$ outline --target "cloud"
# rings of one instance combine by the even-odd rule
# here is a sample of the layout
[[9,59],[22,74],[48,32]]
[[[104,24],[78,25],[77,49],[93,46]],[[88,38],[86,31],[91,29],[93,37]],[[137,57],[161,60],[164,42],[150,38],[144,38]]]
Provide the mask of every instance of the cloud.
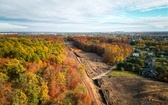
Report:
[[166,0],[159,0],[161,1],[155,0],[127,0],[129,1],[121,0],[83,0],[34,0],[19,0],[15,1],[11,0],[2,0],[4,1],[0,1],[0,14],[1,16],[17,18],[23,18],[35,20],[39,21],[45,21],[50,20],[48,21],[53,21],[57,19],[63,21],[73,21],[71,22],[77,21],[81,21],[92,18],[93,17],[102,17],[108,13],[113,14],[117,14],[118,11],[133,10],[143,10],[141,11],[168,6],[168,1]]
[[156,9],[165,8],[167,8],[168,6],[168,1],[166,0],[143,0],[139,1],[141,3],[139,4],[138,5],[138,0],[136,6],[131,9],[133,10],[147,11],[148,11]]
[[1,25],[0,30],[13,29],[25,29],[29,27],[27,27],[18,25],[7,23],[0,23],[0,27]]
[[153,18],[148,18],[144,19],[144,23],[146,23],[148,25],[158,28],[168,28],[168,17],[151,17]]
[[[162,8],[168,8],[168,1],[166,0],[111,0],[14,0],[0,0],[0,17],[7,18],[2,21],[4,25],[0,27],[1,30],[5,26],[7,30],[7,27],[9,27],[9,30],[14,29],[19,29],[32,30],[63,31],[69,31],[74,30],[81,31],[85,30],[92,31],[96,31],[108,29],[117,29],[117,27],[123,29],[126,27],[135,27],[140,28],[148,26],[160,28],[164,28],[167,27],[167,17],[161,18],[163,17],[152,18],[154,17],[136,19],[132,19],[131,17],[126,16],[127,11],[133,11],[137,10],[142,12],[149,11]],[[22,19],[24,21],[18,21]]]
[[12,24],[17,24],[20,26],[27,26],[27,28],[22,30],[23,31],[40,31],[45,32],[43,31],[56,32],[101,32],[105,31],[109,32],[118,31],[152,31],[167,30],[168,26],[168,21],[167,23],[168,17],[155,17],[147,18],[133,19],[122,17],[120,17],[125,19],[119,19],[118,21],[118,17],[111,17],[110,19],[113,19],[113,21],[111,20],[111,22],[107,21],[108,22],[104,22],[104,19],[103,22],[91,23],[63,23],[65,24],[60,23],[44,22],[23,22],[19,23],[15,22]]
[[105,1],[99,0],[84,0],[86,1],[80,0],[39,0],[31,0],[27,1],[19,0],[15,1],[11,0],[6,0],[8,1],[1,1],[0,6],[0,15],[2,16],[18,18],[23,18],[41,21],[45,21],[49,20],[52,21],[56,19],[58,19],[62,21],[79,21],[91,16],[97,16],[106,12],[109,6],[108,0],[103,0]]

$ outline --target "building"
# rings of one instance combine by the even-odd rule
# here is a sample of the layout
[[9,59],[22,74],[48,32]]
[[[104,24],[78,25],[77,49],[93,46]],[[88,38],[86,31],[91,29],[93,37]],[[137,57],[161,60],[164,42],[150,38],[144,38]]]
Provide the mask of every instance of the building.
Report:
[[139,53],[133,53],[134,58],[135,57],[139,57]]
[[153,56],[154,54],[155,53],[152,52],[148,53],[148,56]]
[[142,76],[150,78],[157,78],[157,74],[155,65],[154,64],[154,59],[153,58],[148,56],[149,57],[146,57],[145,61],[147,62],[147,66],[145,70],[142,71]]

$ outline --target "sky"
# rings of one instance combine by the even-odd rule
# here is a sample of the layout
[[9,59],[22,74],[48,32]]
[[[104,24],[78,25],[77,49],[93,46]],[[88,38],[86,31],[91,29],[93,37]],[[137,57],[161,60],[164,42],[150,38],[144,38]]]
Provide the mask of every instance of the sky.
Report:
[[168,31],[168,0],[0,0],[0,32],[109,32],[122,31],[131,32],[152,31]]

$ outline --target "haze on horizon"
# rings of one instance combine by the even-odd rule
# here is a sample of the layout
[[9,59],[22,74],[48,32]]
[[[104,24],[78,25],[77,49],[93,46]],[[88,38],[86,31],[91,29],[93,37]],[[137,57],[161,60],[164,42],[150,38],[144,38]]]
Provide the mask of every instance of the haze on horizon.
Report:
[[16,31],[23,32],[28,32],[32,31],[37,32],[41,31],[42,32],[103,32],[126,31],[168,31],[168,0],[127,0],[129,1],[121,0],[64,0],[0,0],[0,32],[11,32],[9,31],[18,32]]

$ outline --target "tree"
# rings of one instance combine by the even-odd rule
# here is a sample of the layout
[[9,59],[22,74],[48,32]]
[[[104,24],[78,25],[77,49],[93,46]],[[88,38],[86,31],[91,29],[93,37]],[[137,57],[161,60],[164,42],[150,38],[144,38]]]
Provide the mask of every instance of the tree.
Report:
[[27,105],[28,103],[27,96],[26,96],[24,92],[23,94],[23,91],[19,89],[16,89],[13,93],[12,101],[12,105]]
[[123,68],[124,64],[122,63],[118,63],[117,65],[117,69],[120,70]]
[[18,78],[20,74],[24,72],[25,70],[25,69],[19,60],[15,59],[12,59],[8,61],[4,66],[2,71],[6,74],[7,74],[7,75],[9,78],[9,80],[14,80]]
[[58,72],[58,80],[60,85],[64,85],[66,82],[65,74],[62,72]]
[[0,104],[3,105],[11,105],[11,104],[12,100],[11,102],[12,96],[12,92],[11,83],[3,82],[5,83],[0,83]]
[[79,73],[82,77],[84,75],[85,71],[85,67],[82,63],[79,68]]
[[49,90],[48,89],[47,82],[41,82],[41,86],[40,99],[43,105],[44,104],[49,100],[49,94],[48,96]]
[[1,72],[0,73],[0,83],[2,83],[8,80],[9,77],[5,74]]
[[20,87],[27,96],[29,105],[37,105],[39,103],[41,88],[39,84],[39,81],[40,77],[39,77],[35,74],[34,74],[31,72],[27,72],[21,75],[20,76],[18,83],[20,84]]

